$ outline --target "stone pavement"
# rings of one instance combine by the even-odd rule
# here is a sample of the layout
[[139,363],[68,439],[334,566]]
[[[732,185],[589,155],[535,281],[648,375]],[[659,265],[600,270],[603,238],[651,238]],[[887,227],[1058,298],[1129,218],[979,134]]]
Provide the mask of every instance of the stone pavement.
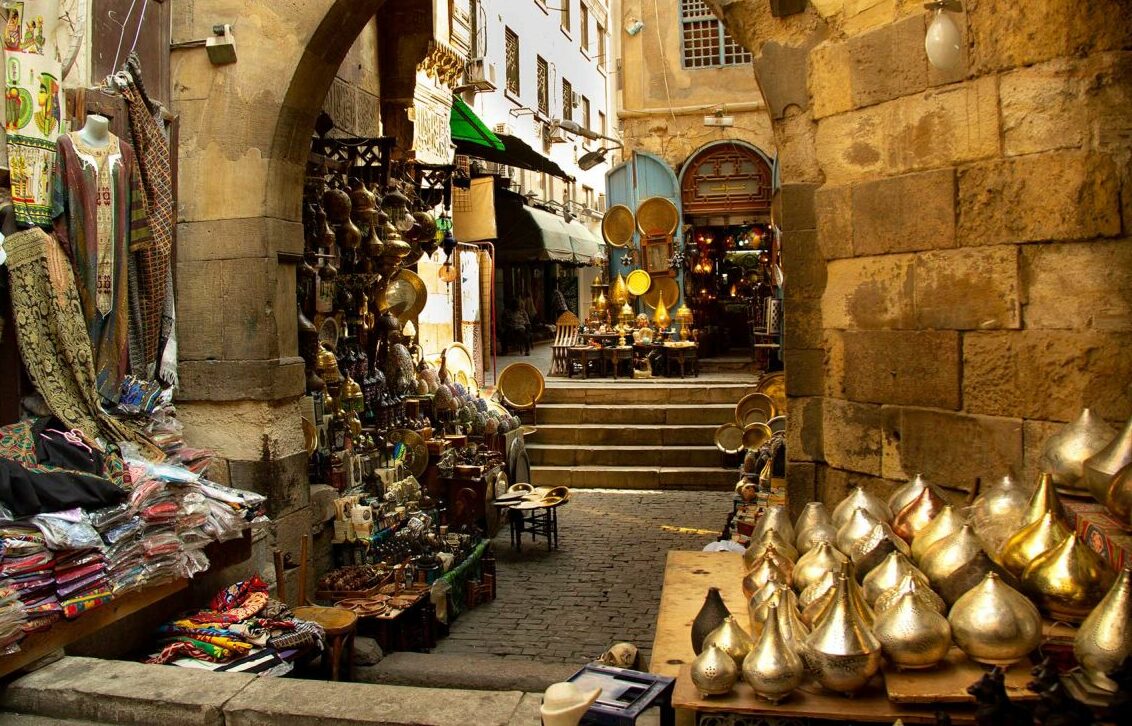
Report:
[[559,511],[560,550],[547,553],[544,539],[533,545],[527,536],[521,554],[510,550],[508,529],[502,528],[494,542],[497,557],[498,599],[462,615],[434,653],[492,655],[581,665],[597,657],[614,642],[627,641],[636,644],[646,660],[650,654],[667,550],[675,549],[697,550],[717,538],[732,505],[729,492],[673,491],[575,490],[569,503]]

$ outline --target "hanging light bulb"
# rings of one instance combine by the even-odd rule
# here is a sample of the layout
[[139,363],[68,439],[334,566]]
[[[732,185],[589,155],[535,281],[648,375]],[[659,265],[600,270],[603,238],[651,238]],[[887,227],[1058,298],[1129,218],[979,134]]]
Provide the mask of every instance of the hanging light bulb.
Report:
[[925,36],[925,50],[931,65],[941,70],[950,70],[956,68],[962,60],[962,38],[960,30],[948,11],[958,12],[962,10],[962,5],[954,0],[934,0],[924,5],[934,14]]

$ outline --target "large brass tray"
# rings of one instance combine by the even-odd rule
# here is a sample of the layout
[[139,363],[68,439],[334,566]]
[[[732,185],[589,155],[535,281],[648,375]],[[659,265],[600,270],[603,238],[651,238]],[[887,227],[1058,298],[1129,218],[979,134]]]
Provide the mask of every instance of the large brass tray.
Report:
[[631,241],[634,233],[634,217],[632,212],[626,205],[614,205],[607,210],[602,221],[602,234],[605,241],[613,247],[624,247]]

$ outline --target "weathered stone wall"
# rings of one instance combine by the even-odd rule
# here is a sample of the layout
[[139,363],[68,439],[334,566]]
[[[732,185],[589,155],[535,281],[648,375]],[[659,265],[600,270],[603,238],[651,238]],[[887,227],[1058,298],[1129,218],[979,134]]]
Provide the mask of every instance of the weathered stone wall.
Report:
[[376,19],[372,19],[362,30],[338,70],[325,99],[323,109],[334,121],[336,126],[331,136],[373,137],[381,135],[380,100],[379,36]]
[[791,398],[789,479],[795,504],[816,496],[833,502],[854,482],[884,490],[918,472],[956,490],[1009,471],[1030,481],[1043,438],[1088,405],[1114,423],[1132,414],[1132,358],[1125,353],[1132,340],[1132,77],[1132,25],[1124,2],[967,0],[965,13],[954,16],[966,36],[966,54],[960,68],[946,73],[930,67],[922,44],[928,19],[919,0],[814,0],[804,14],[776,20],[764,0],[708,0],[735,35],[756,53],[755,70],[774,118],[774,132],[782,161],[788,391]]

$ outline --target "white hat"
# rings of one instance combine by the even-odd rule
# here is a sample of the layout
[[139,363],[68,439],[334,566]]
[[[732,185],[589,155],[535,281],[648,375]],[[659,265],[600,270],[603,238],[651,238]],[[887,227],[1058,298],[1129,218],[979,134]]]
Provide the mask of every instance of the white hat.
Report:
[[577,724],[582,716],[597,699],[601,693],[601,687],[589,692],[583,692],[572,682],[559,682],[551,685],[546,689],[540,709],[540,713],[547,724],[559,724]]

